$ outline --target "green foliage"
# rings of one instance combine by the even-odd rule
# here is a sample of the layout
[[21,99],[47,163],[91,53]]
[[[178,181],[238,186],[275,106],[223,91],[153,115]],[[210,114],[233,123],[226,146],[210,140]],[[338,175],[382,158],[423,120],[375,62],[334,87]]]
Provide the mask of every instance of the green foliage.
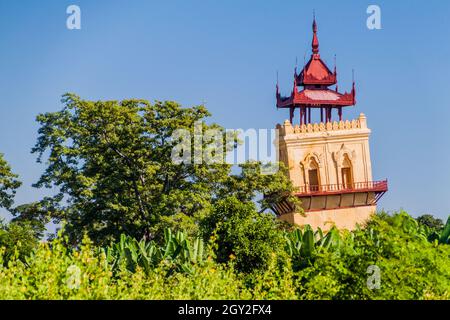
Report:
[[[205,125],[205,120],[209,113],[204,106],[185,108],[174,102],[157,102],[153,105],[147,101],[135,99],[120,101],[86,101],[73,94],[65,94],[63,98],[64,108],[60,111],[42,114],[36,118],[40,125],[38,141],[32,151],[38,155],[38,162],[44,161],[44,155],[49,154],[46,169],[35,186],[59,189],[59,194],[45,200],[38,210],[27,210],[44,220],[64,221],[66,233],[74,243],[79,242],[82,234],[87,233],[95,243],[106,244],[119,237],[123,233],[139,239],[143,237],[162,241],[163,231],[167,226],[179,231],[179,222],[188,228],[187,232],[194,235],[200,231],[195,226],[209,214],[212,205],[219,200],[232,195],[244,202],[252,201],[259,192],[272,195],[262,200],[263,210],[282,195],[290,194],[292,187],[288,178],[281,172],[274,175],[263,175],[259,173],[260,164],[256,163],[244,166],[242,174],[230,175],[230,165],[223,163],[177,163],[172,161],[172,151],[180,142],[172,135],[182,129],[194,138],[196,123],[201,123],[203,132],[212,129],[217,130],[224,138],[224,155],[236,146],[235,135],[228,139],[225,130],[217,124]],[[213,142],[202,138],[202,150],[208,150]],[[199,152],[194,150],[193,155]]]
[[206,235],[213,234],[213,240],[217,243],[216,252],[217,258],[219,262],[226,262],[230,260],[235,260],[236,269],[242,272],[250,273],[249,272],[265,270],[272,263],[273,253],[283,248],[284,244],[284,240],[282,234],[277,228],[277,223],[274,216],[264,213],[259,213],[254,204],[250,202],[244,204],[233,196],[217,202],[210,216],[202,222],[205,224],[203,228]]
[[193,273],[193,266],[204,263],[205,252],[203,240],[199,238],[195,239],[192,244],[186,237],[185,234],[179,231],[174,235],[170,229],[165,229],[165,243],[161,246],[152,241],[149,242],[144,240],[139,241],[126,235],[122,234],[119,242],[102,250],[104,250],[108,262],[114,271],[119,270],[127,270],[134,273],[139,266],[148,274],[162,263],[173,265],[175,270],[189,273]]
[[6,262],[15,257],[23,260],[27,256],[31,254],[33,250],[37,247],[39,240],[35,229],[30,222],[26,221],[21,222],[15,221],[11,222],[7,224],[0,221],[0,248],[3,248],[5,250],[3,257],[4,261]]
[[[403,211],[392,216],[384,214],[379,215],[369,222],[365,229],[359,229],[343,236],[339,250],[327,250],[315,257],[313,264],[303,269],[298,273],[299,291],[300,298],[309,299],[448,299],[450,295],[450,246],[437,246],[427,241],[423,228],[412,218]],[[381,272],[379,289],[370,289],[367,284],[369,277],[368,270],[369,266],[377,266]]]
[[450,217],[449,217],[446,223],[447,224],[440,229],[442,230],[437,231],[433,231],[428,237],[429,241],[436,241],[441,244],[450,244]]
[[[26,256],[28,256],[37,245],[39,239],[43,231],[43,227],[37,223],[23,219],[6,223],[0,219],[0,248],[4,249],[3,258],[3,262],[8,261],[14,257],[22,260]],[[4,208],[14,213],[13,205],[16,192],[21,185],[17,175],[12,172],[11,168],[4,158],[2,153],[0,155],[0,208]]]
[[450,244],[450,216],[445,225],[443,223],[441,219],[434,218],[432,215],[422,215],[416,219],[423,229],[426,234],[427,238],[430,242],[436,242],[442,244]]
[[314,232],[308,224],[303,230],[299,229],[289,232],[285,234],[286,243],[285,248],[287,252],[292,259],[294,267],[297,270],[303,268],[312,262],[316,255],[329,250],[338,250],[341,243],[341,240],[339,232],[336,228],[332,228],[329,232],[325,233],[320,228]]
[[444,225],[442,220],[438,218],[436,218],[429,214],[425,214],[425,215],[420,216],[417,218],[416,219],[418,223],[425,226],[429,228],[433,231],[440,231],[443,227]]
[[282,163],[278,164],[278,170],[272,174],[262,174],[262,163],[255,161],[251,161],[238,166],[241,170],[239,174],[229,175],[217,191],[217,199],[220,200],[229,197],[233,197],[243,203],[253,203],[255,198],[260,194],[265,195],[262,199],[258,201],[260,208],[259,213],[271,208],[273,204],[278,203],[282,200],[286,200],[290,202],[293,207],[296,208],[297,212],[302,212],[298,198],[292,195],[294,188],[291,181],[287,177],[287,167]]
[[[96,249],[89,240],[85,239],[78,250],[68,250],[66,241],[62,238],[54,241],[51,245],[43,243],[25,263],[15,259],[9,262],[7,267],[0,267],[0,299],[250,299],[252,296],[235,274],[232,268],[227,268],[216,264],[211,260],[206,260],[202,266],[194,265],[191,273],[179,272],[174,273],[163,264],[153,270],[148,274],[138,267],[133,274],[127,270],[114,273],[113,268],[108,262],[105,253]],[[0,252],[0,262],[3,257]]]
[[[214,256],[202,254],[199,245],[194,238],[188,238],[181,234],[166,233],[166,239],[172,239],[164,245],[158,245],[154,242],[137,241],[125,236],[115,245],[102,249],[95,247],[86,237],[78,248],[72,249],[65,238],[59,237],[49,243],[43,243],[24,260],[12,255],[6,264],[4,260],[4,249],[0,249],[0,299],[336,299],[450,299],[450,246],[446,244],[429,243],[424,235],[422,226],[404,212],[400,212],[391,216],[384,214],[377,215],[363,228],[350,232],[338,232],[324,233],[306,228],[289,232],[276,230],[284,242],[282,246],[274,246],[264,267],[249,273],[238,271],[238,255],[226,263],[215,261]],[[255,210],[242,205],[240,209],[237,201],[230,200],[227,207],[222,207],[222,213],[232,208],[245,216],[255,216]],[[367,285],[372,274],[368,272],[370,265],[380,269],[380,288],[372,288]],[[246,239],[239,238],[229,243],[242,245],[238,254],[246,255]],[[303,259],[308,262],[300,265],[295,261]],[[146,261],[153,263],[152,267],[146,269]],[[260,246],[259,237],[255,237],[256,246]],[[189,270],[180,267],[187,262]],[[217,233],[215,243],[220,246]],[[241,229],[236,232],[242,237]],[[255,232],[250,227],[249,234]]]
[[[152,105],[148,101],[135,99],[120,101],[85,101],[72,94],[68,94],[63,97],[64,108],[60,111],[38,115],[37,119],[40,124],[39,137],[33,152],[38,154],[38,161],[42,160],[45,152],[49,150],[48,166],[44,173],[36,184],[36,187],[58,187],[61,193],[52,198],[58,209],[50,214],[53,219],[66,221],[66,233],[73,239],[78,239],[86,231],[95,242],[106,242],[119,237],[122,232],[140,239],[142,236],[152,237],[150,228],[155,225],[160,217],[181,212],[189,216],[197,212],[208,209],[213,192],[213,183],[225,178],[229,169],[228,165],[202,164],[196,165],[176,164],[171,161],[172,151],[178,141],[170,138],[176,130],[183,129],[193,133],[195,123],[210,115],[203,106],[191,108],[182,108],[175,102],[157,102]],[[203,129],[215,128],[224,131],[220,126],[203,124]],[[61,201],[63,197],[67,198],[66,205]]]
[[55,210],[48,198],[45,198],[40,201],[32,203],[24,204],[18,206],[10,209],[10,211],[14,217],[13,220],[15,222],[28,224],[34,231],[36,238],[39,239],[43,238],[46,229],[46,225],[49,221],[48,216],[49,213]]
[[[413,220],[405,211],[390,215],[381,212],[363,227],[352,232],[312,230],[308,225],[301,229],[284,224],[265,211],[281,200],[287,200],[298,209],[298,201],[292,195],[293,187],[282,164],[277,173],[268,176],[261,173],[261,163],[253,162],[242,165],[239,174],[232,174],[228,164],[178,164],[171,161],[174,146],[179,142],[172,134],[181,128],[193,136],[195,123],[201,122],[203,131],[216,128],[225,139],[226,131],[216,124],[206,125],[203,121],[210,115],[204,107],[182,108],[175,102],[157,102],[153,105],[144,100],[104,101],[85,101],[72,94],[63,96],[64,108],[60,111],[38,115],[39,136],[33,152],[37,154],[39,163],[48,154],[46,169],[35,186],[58,189],[57,195],[13,208],[14,194],[21,183],[0,154],[0,206],[9,210],[16,217],[8,224],[0,223],[0,299],[450,299],[450,217],[446,225],[428,214]],[[63,233],[47,243],[37,243],[43,234],[45,224],[52,220],[64,223]],[[374,288],[368,285],[372,275],[370,270],[380,270],[380,287]],[[236,140],[223,144],[224,152],[235,148]],[[212,141],[202,141],[204,150]],[[257,205],[253,200],[263,194]]]
[[0,156],[0,208],[10,209],[14,202],[14,198],[17,189],[21,186],[21,182],[17,179],[18,175],[14,174],[11,170],[11,168],[4,158],[2,153]]

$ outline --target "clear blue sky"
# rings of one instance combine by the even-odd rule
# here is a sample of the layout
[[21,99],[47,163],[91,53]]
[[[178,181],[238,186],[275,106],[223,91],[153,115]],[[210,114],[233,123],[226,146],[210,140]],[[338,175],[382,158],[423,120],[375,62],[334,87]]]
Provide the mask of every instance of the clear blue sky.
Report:
[[[292,87],[292,75],[296,57],[302,62],[304,54],[310,52],[312,12],[315,8],[318,23],[321,55],[332,67],[333,55],[337,55],[340,88],[347,91],[351,86],[351,69],[356,71],[358,106],[343,115],[350,119],[364,111],[372,130],[371,149],[374,179],[389,178],[390,190],[378,207],[393,210],[403,208],[415,216],[428,212],[445,219],[450,213],[450,37],[450,2],[441,0],[415,1],[228,1],[72,0],[22,1],[2,0],[0,6],[0,149],[24,182],[17,198],[17,204],[38,200],[46,191],[36,190],[31,187],[43,170],[29,151],[36,141],[38,127],[34,119],[38,113],[61,109],[60,96],[66,92],[74,92],[87,99],[120,99],[133,97],[154,100],[174,100],[188,106],[205,102],[213,114],[213,120],[228,128],[271,128],[288,117],[285,110],[276,111],[274,94],[277,69],[282,91],[286,94]],[[382,12],[382,30],[368,30],[366,26],[366,7],[371,4],[380,5]],[[66,29],[66,7],[72,4],[80,5],[82,13],[82,30]]]

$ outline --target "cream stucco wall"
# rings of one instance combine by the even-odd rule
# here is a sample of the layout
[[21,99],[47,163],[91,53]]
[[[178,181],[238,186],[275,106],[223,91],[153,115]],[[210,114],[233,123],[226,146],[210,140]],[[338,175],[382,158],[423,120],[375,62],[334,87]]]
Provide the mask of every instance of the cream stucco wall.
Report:
[[357,120],[342,122],[313,124],[293,127],[288,120],[283,125],[276,126],[279,130],[280,136],[279,149],[280,147],[280,160],[284,162],[289,168],[289,176],[295,186],[304,186],[308,184],[307,170],[308,162],[312,157],[319,164],[319,177],[321,185],[338,184],[342,184],[341,170],[343,162],[346,156],[350,160],[352,167],[353,182],[363,182],[372,181],[372,173],[369,146],[369,136],[371,131],[367,127],[366,118],[362,113]]
[[310,225],[313,229],[317,229],[319,227],[324,231],[328,231],[334,226],[340,229],[350,230],[350,231],[355,229],[357,225],[364,226],[365,224],[376,211],[376,206],[362,206],[364,207],[345,208],[330,210],[308,212],[303,215],[296,213],[291,213],[280,216],[280,220],[299,225]]
[[[363,113],[356,120],[325,123],[318,123],[298,126],[293,126],[289,121],[277,126],[279,133],[279,140],[280,160],[288,166],[289,177],[293,182],[294,186],[301,188],[308,188],[309,184],[308,170],[314,165],[314,169],[318,169],[320,185],[339,185],[343,184],[342,167],[350,165],[353,184],[373,181],[369,145],[370,130],[367,126],[367,120]],[[291,213],[281,216],[280,219],[293,223],[301,225],[307,224],[327,230],[334,224],[339,228],[352,230],[356,224],[362,224],[375,212],[376,206],[360,203],[365,206],[346,207],[345,203],[340,200],[339,208],[307,212],[305,217],[295,213]],[[320,200],[319,197],[312,200],[316,202]],[[327,201],[333,199],[329,196]],[[326,208],[323,206],[318,209]]]

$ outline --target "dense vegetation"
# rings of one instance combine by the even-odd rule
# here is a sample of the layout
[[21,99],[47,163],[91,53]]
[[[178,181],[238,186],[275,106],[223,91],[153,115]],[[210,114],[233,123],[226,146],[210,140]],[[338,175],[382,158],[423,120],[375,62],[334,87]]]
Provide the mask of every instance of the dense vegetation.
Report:
[[[151,104],[142,100],[95,102],[85,101],[74,95],[66,95],[63,99],[65,106],[61,111],[37,116],[40,126],[38,140],[33,150],[41,161],[46,156],[47,168],[35,186],[57,189],[55,196],[14,207],[14,196],[20,182],[7,163],[0,157],[0,205],[15,215],[11,223],[0,223],[0,299],[450,299],[450,218],[446,224],[428,214],[415,219],[403,211],[393,214],[379,213],[365,225],[351,233],[334,229],[326,233],[308,227],[298,228],[280,222],[267,210],[280,199],[288,197],[294,206],[298,204],[290,196],[293,189],[282,168],[274,175],[261,175],[261,164],[254,162],[243,164],[239,173],[232,173],[230,165],[215,163],[175,164],[170,159],[172,150],[177,141],[171,137],[174,131],[181,128],[191,132],[195,122],[204,120],[209,114],[203,106],[184,109],[172,102]],[[49,239],[41,242],[45,224],[50,221],[61,223],[63,229]],[[226,132],[220,126],[203,124],[203,130],[216,127],[226,139]],[[233,150],[237,141],[222,145],[225,151]],[[256,201],[259,194],[267,194],[265,198]]]
[[[154,242],[137,241],[133,238],[124,236],[115,244],[104,248],[95,247],[87,237],[79,248],[73,248],[66,242],[68,238],[61,237],[49,243],[43,243],[27,257],[20,259],[20,255],[14,253],[6,262],[3,251],[0,257],[0,297],[4,299],[330,299],[450,299],[450,246],[428,241],[427,231],[406,213],[402,212],[391,216],[380,214],[371,221],[366,228],[349,233],[340,233],[335,230],[325,235],[308,229],[291,231],[277,231],[284,240],[284,246],[274,247],[268,259],[264,250],[245,252],[251,263],[262,258],[267,259],[263,268],[257,263],[253,271],[248,264],[244,269],[248,272],[240,272],[243,262],[239,263],[239,252],[225,263],[218,262],[216,253],[221,252],[220,245],[213,236],[206,244],[200,239],[189,239],[181,232],[174,234],[167,230],[165,240],[161,245]],[[373,264],[381,270],[379,287],[370,289],[368,269]],[[236,250],[243,250],[249,238],[235,241]]]

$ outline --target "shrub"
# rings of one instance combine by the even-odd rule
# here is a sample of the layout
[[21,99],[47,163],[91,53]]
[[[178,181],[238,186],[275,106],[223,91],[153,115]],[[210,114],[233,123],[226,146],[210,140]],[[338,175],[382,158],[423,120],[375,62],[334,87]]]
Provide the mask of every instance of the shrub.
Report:
[[278,224],[274,217],[270,214],[258,213],[253,203],[242,203],[233,197],[229,197],[215,204],[212,214],[204,222],[204,231],[206,235],[213,234],[213,237],[217,244],[216,249],[217,260],[220,262],[227,262],[234,259],[236,269],[241,272],[248,273],[260,270],[266,270],[277,255],[272,254],[284,250],[284,244],[283,233],[278,230]]

